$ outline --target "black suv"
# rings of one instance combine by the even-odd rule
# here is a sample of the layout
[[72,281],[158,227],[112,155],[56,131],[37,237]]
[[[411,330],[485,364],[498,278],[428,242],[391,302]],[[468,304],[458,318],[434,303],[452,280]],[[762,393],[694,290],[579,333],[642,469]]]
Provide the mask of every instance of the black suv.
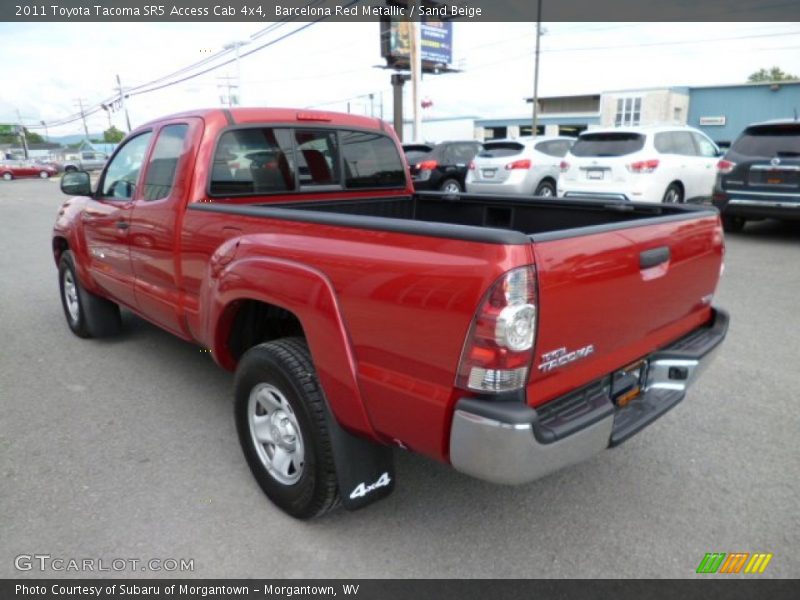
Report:
[[413,156],[417,160],[413,164],[410,158],[418,145],[409,144],[405,146],[414,186],[416,190],[438,190],[453,193],[462,192],[465,188],[465,180],[469,164],[482,148],[481,142],[471,140],[469,141],[446,141],[435,145],[430,152],[423,156]]
[[725,231],[740,232],[748,219],[800,219],[800,122],[786,120],[749,125],[718,164],[718,172],[713,195],[713,203],[720,210]]

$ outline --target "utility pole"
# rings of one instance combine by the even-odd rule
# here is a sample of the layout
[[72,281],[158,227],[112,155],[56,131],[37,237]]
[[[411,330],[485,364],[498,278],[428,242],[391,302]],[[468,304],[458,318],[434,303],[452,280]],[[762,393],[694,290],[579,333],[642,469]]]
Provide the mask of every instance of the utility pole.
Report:
[[88,128],[87,124],[85,112],[83,106],[83,99],[79,98],[75,100],[78,104],[83,125],[85,133],[85,137],[88,142],[89,136]]
[[237,105],[238,101],[236,95],[233,94],[232,90],[238,90],[238,84],[231,83],[234,78],[230,76],[218,77],[220,81],[217,85],[223,91],[220,95],[220,100],[221,104],[231,107]]
[[533,138],[537,137],[538,121],[538,90],[539,68],[540,50],[541,26],[542,0],[537,0],[536,42],[535,51],[534,82],[533,98],[532,133]]
[[45,130],[45,141],[48,142],[49,142],[49,138],[48,129],[47,123],[43,120],[39,121],[44,128]]
[[29,157],[29,153],[25,131],[25,129],[20,112],[17,108],[16,113],[18,118],[19,128],[19,134],[22,142],[24,158],[26,161]]
[[[421,112],[419,101],[420,95],[422,58],[421,57],[421,19],[418,21],[408,21],[411,28],[410,60],[411,64],[413,124],[414,124],[413,137],[414,141],[423,141],[422,133]],[[417,9],[414,13],[419,14],[419,8],[420,2],[417,0]]]
[[240,61],[240,48],[249,43],[249,41],[243,40],[237,40],[224,45],[223,49],[227,50],[234,49],[235,51],[236,78],[237,82],[236,89],[237,87],[237,98],[233,105],[241,106],[242,92],[241,70]]
[[[120,105],[123,110],[125,114],[127,128],[128,134],[132,130],[129,115],[125,101],[125,95],[123,87],[120,78],[119,74],[116,75],[117,87],[117,91],[119,92],[120,100]],[[110,118],[110,112],[109,114],[109,120]]]

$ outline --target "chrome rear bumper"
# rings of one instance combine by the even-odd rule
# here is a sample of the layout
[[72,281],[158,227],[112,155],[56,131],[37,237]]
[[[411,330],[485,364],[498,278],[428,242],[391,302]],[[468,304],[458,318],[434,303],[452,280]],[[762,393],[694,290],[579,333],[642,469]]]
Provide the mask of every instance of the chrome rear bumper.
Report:
[[477,478],[500,484],[519,484],[532,481],[559,469],[585,460],[606,448],[620,444],[654,421],[682,400],[687,389],[710,362],[727,332],[729,317],[724,311],[716,310],[710,324],[696,330],[667,347],[648,356],[648,372],[643,394],[623,408],[617,407],[611,401],[609,376],[535,410],[517,401],[494,401],[470,398],[463,398],[457,403],[453,418],[450,440],[450,461],[457,470]]

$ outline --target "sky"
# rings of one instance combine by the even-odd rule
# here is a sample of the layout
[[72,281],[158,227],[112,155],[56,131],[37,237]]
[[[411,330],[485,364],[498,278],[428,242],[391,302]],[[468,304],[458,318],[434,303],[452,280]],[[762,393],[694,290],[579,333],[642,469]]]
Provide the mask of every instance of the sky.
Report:
[[[17,110],[26,126],[55,121],[76,113],[78,97],[91,107],[112,96],[117,73],[126,87],[138,86],[213,55],[232,41],[250,41],[241,49],[243,53],[307,24],[291,23],[251,40],[266,25],[259,23],[73,23],[0,23],[3,63],[0,73],[0,123],[17,122]],[[682,85],[707,85],[745,82],[750,72],[775,66],[800,76],[800,23],[545,23],[541,46],[539,90],[541,96],[598,93],[603,91]],[[243,105],[309,107],[346,111],[377,115],[392,120],[391,72],[381,68],[378,23],[330,23],[320,22],[240,60]],[[453,23],[454,65],[461,73],[424,77],[420,97],[433,103],[423,111],[423,119],[462,116],[487,117],[517,117],[531,111],[523,99],[533,94],[534,23]],[[233,64],[176,85],[128,99],[128,108],[133,127],[154,118],[181,110],[220,105],[220,77],[237,77]],[[87,118],[91,134],[108,128],[108,113],[101,111]],[[83,133],[81,120],[47,130],[51,136]],[[110,113],[111,123],[124,130],[125,119],[120,111]],[[406,115],[410,117],[410,92],[406,85]],[[372,107],[367,95],[374,94]]]

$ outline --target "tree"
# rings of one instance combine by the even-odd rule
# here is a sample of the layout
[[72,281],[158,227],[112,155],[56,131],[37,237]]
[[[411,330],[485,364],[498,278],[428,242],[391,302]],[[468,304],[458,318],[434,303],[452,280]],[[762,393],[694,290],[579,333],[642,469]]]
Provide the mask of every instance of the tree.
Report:
[[759,82],[773,82],[799,80],[798,76],[784,72],[778,66],[773,66],[770,70],[762,68],[748,76],[748,82],[754,83]]
[[[45,140],[40,134],[30,131],[26,128],[24,128],[25,136],[28,144],[35,143],[43,143]],[[20,137],[16,134],[2,134],[0,137],[0,143],[5,144],[21,144]]]
[[124,133],[112,125],[111,127],[103,132],[103,141],[106,143],[117,143],[121,142],[125,135]]

